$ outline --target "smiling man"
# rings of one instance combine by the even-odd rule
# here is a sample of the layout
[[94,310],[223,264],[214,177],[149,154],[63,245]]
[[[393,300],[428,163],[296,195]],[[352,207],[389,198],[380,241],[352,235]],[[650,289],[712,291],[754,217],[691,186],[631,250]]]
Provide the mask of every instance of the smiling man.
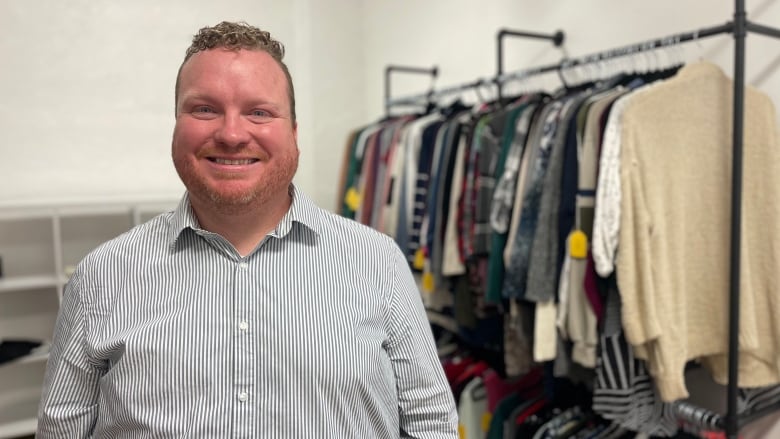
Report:
[[53,340],[39,416],[37,438],[311,438],[457,438],[455,404],[437,357],[429,325],[405,257],[390,237],[320,209],[292,183],[299,158],[293,84],[283,59],[283,47],[266,32],[243,23],[222,23],[199,31],[188,51],[177,78],[172,160],[187,190],[177,210],[160,216],[98,247],[80,263],[65,291]]
[[266,51],[241,49],[215,48],[196,52],[187,58],[180,71],[176,107],[176,125],[174,130],[172,152],[174,164],[189,193],[191,205],[202,227],[225,237],[243,256],[253,249],[264,235],[275,227],[290,207],[291,197],[289,189],[298,164],[297,129],[292,110],[288,81],[279,61]]

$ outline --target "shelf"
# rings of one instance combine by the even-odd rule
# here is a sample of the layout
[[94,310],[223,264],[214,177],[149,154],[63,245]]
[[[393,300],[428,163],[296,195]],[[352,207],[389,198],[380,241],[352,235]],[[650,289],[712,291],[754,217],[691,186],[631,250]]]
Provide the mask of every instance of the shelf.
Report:
[[4,390],[0,396],[0,439],[17,437],[21,436],[34,434],[37,424],[37,413],[40,402],[42,378],[40,382],[28,383],[23,387],[11,390]]
[[35,433],[37,426],[37,416],[25,419],[19,420],[4,424],[0,424],[0,439],[4,439],[17,438],[21,436],[36,434]]
[[0,278],[0,293],[12,291],[41,289],[44,288],[56,288],[61,285],[61,280],[58,276],[52,275],[36,275],[34,276],[24,276],[4,278]]
[[54,215],[55,209],[48,207],[40,207],[36,208],[27,209],[13,208],[0,208],[0,220],[5,221],[32,220],[30,219],[49,219]]
[[50,344],[64,288],[78,263],[89,253],[104,242],[126,232],[136,225],[164,212],[174,209],[178,204],[181,195],[140,197],[136,199],[81,199],[26,202],[0,202],[0,257],[2,261],[4,277],[0,278],[0,336],[7,339],[44,341],[44,345],[35,349],[25,356],[0,364],[0,439],[33,435],[37,425],[37,413],[49,355]]

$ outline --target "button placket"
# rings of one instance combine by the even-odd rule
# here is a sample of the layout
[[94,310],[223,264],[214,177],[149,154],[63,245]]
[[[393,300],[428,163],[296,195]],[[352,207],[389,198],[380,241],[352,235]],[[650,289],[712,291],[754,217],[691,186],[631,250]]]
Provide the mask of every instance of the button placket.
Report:
[[234,372],[235,377],[233,390],[235,401],[233,417],[237,431],[248,430],[254,422],[252,411],[255,403],[256,381],[256,372],[253,367],[256,362],[254,331],[249,330],[256,318],[255,314],[256,300],[253,293],[255,280],[248,260],[239,259],[235,261],[233,267],[234,280],[232,291],[235,303],[232,316],[232,331],[233,348],[235,353]]

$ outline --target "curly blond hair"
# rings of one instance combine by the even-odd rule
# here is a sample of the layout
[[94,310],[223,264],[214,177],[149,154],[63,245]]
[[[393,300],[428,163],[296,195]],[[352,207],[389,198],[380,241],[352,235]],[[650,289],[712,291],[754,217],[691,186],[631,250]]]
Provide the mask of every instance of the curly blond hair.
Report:
[[216,48],[222,48],[232,50],[246,49],[263,51],[267,53],[276,61],[283,71],[287,80],[291,114],[291,120],[294,126],[296,119],[294,89],[292,79],[288,69],[283,60],[285,52],[283,44],[271,37],[270,33],[243,22],[232,22],[224,21],[214,26],[201,28],[193,38],[191,45],[187,48],[185,57],[177,73],[175,89],[175,104],[178,109],[179,87],[181,72],[184,65],[192,56],[199,52]]

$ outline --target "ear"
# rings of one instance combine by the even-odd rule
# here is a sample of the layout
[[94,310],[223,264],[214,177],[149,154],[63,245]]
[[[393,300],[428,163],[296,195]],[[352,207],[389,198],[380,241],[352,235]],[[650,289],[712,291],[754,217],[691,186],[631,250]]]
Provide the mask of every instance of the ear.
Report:
[[295,142],[296,146],[298,142],[297,137],[297,129],[298,125],[296,121],[293,126],[293,134]]

